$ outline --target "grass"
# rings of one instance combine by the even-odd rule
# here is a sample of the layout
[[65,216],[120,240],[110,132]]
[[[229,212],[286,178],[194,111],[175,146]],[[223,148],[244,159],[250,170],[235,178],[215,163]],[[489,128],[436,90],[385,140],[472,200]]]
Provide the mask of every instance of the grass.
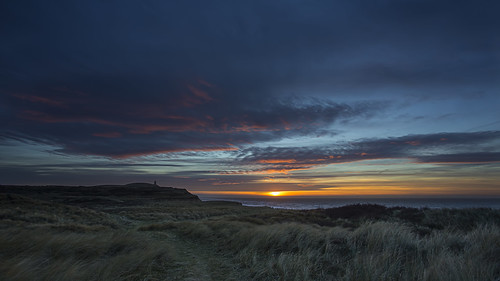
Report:
[[425,236],[421,236],[410,226],[400,222],[374,221],[366,221],[352,231],[341,227],[323,227],[313,224],[291,223],[282,223],[266,225],[256,225],[249,222],[238,222],[219,219],[217,220],[173,222],[146,226],[139,229],[145,231],[177,231],[186,238],[197,239],[201,243],[213,243],[220,249],[232,253],[241,267],[240,271],[242,280],[496,280],[500,274],[500,230],[498,225],[481,225],[468,232],[459,231],[437,230]]
[[[306,211],[248,207],[228,202],[202,202],[195,200],[147,200],[113,204],[84,206],[73,197],[68,201],[60,200],[52,201],[46,196],[32,196],[26,191],[21,195],[0,193],[0,280],[445,280],[498,280],[500,276],[500,210],[486,209],[438,209],[388,208],[377,205],[354,205],[331,209]],[[114,198],[114,202],[122,202],[122,198]]]
[[0,234],[0,248],[2,249],[0,269],[2,280],[153,280],[161,271],[164,264],[168,262],[169,247],[138,233],[122,233],[106,231],[94,232],[60,232],[52,231],[36,232],[29,230],[6,231],[2,230]]

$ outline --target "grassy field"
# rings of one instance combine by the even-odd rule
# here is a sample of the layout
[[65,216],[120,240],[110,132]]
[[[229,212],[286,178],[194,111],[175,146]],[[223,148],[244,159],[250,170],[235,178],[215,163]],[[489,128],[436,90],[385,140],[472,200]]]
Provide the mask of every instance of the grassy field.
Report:
[[[304,211],[249,207],[229,202],[203,202],[178,190],[158,191],[152,186],[142,186],[150,192],[135,192],[139,185],[123,187],[114,186],[115,192],[95,194],[88,189],[80,193],[81,188],[68,190],[62,187],[14,189],[0,186],[0,280],[465,280],[500,280],[500,210],[484,209],[432,209],[388,208],[377,205],[354,205],[337,208]],[[155,192],[162,193],[161,200],[156,200]],[[169,198],[168,192],[178,194]]]

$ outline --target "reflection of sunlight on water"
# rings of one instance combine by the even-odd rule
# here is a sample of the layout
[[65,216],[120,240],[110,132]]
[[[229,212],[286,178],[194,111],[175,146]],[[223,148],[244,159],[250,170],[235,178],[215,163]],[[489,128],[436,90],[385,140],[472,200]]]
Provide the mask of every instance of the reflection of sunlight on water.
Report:
[[202,201],[220,200],[233,201],[239,202],[247,206],[265,206],[274,208],[289,209],[306,209],[329,208],[338,207],[351,204],[378,204],[390,207],[401,206],[419,208],[423,207],[434,208],[469,208],[480,207],[500,209],[500,197],[488,198],[445,198],[441,197],[413,198],[404,197],[388,198],[352,198],[326,197],[321,198],[293,197],[287,197],[285,192],[276,192],[280,195],[273,195],[269,191],[268,196],[256,197],[244,197],[204,196],[199,196]]

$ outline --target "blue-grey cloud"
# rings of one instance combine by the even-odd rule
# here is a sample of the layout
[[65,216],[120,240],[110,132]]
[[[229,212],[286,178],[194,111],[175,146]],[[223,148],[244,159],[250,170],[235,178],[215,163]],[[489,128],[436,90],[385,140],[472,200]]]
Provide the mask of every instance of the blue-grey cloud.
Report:
[[484,132],[460,133],[446,133],[411,135],[401,137],[361,140],[348,143],[336,143],[329,146],[309,147],[277,147],[249,148],[238,152],[238,158],[243,167],[247,166],[252,168],[228,172],[232,173],[272,172],[285,173],[296,170],[310,169],[319,166],[367,160],[386,159],[408,159],[420,163],[477,163],[500,162],[500,131],[488,131]]

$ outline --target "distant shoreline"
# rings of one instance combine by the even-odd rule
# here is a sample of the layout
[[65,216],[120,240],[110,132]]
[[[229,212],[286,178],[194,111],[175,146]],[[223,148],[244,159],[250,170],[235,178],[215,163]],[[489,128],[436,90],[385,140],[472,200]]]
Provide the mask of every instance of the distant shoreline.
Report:
[[388,207],[398,207],[396,206],[415,208],[455,208],[459,209],[470,208],[487,208],[500,209],[500,197],[473,197],[469,198],[465,197],[418,197],[412,198],[407,196],[403,197],[398,197],[394,196],[388,197],[370,197],[366,196],[350,197],[324,197],[322,198],[314,197],[244,197],[214,196],[198,195],[202,201],[231,201],[240,203],[245,206],[260,207],[268,207],[280,209],[295,209],[299,210],[322,209],[332,208],[354,204],[376,204]]

